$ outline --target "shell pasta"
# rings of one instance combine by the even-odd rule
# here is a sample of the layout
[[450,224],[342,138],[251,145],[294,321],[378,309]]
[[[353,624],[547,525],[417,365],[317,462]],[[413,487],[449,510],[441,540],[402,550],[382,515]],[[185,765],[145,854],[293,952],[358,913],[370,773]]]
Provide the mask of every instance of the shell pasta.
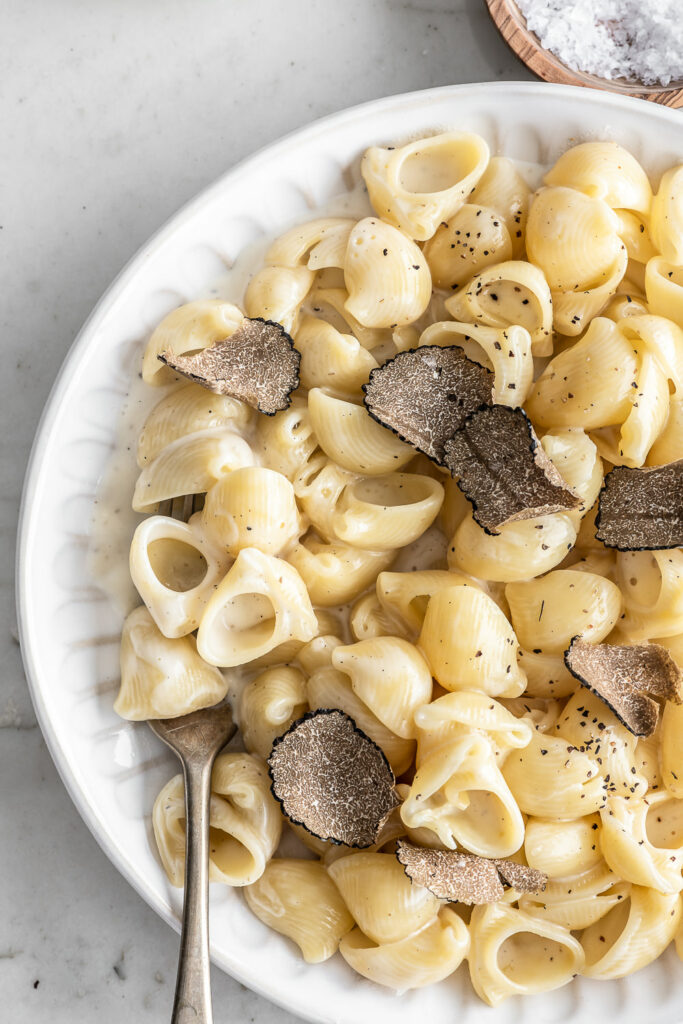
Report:
[[[166,315],[145,345],[141,378],[155,399],[139,430],[132,507],[139,514],[128,563],[140,600],[122,625],[117,713],[130,721],[177,717],[230,699],[239,729],[237,741],[214,762],[210,813],[210,878],[241,891],[250,911],[311,965],[337,957],[338,968],[400,993],[464,976],[486,1004],[557,988],[578,975],[607,980],[640,970],[683,934],[683,165],[667,170],[657,184],[621,144],[596,140],[572,146],[543,175],[492,152],[484,137],[451,129],[403,144],[372,146],[362,157],[363,198],[285,231],[239,281],[248,281],[241,296],[189,302]],[[161,789],[151,815],[159,858],[173,886],[184,880],[185,808],[182,775]],[[358,745],[335,766],[333,743],[301,739],[324,722]],[[377,817],[374,833],[321,827],[327,799],[338,819]],[[303,758],[287,775],[298,803],[281,794],[277,767],[286,756]],[[168,511],[171,501],[192,496],[194,512],[181,521]]]

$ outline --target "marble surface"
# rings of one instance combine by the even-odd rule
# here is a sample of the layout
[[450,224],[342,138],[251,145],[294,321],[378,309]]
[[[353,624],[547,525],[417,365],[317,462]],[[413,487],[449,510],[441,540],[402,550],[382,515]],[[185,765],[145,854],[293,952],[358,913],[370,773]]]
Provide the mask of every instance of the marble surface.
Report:
[[[182,204],[239,159],[272,140],[329,112],[380,96],[448,83],[529,77],[491,26],[482,0],[136,0],[24,0],[5,9],[0,40],[2,145],[0,153],[0,252],[3,284],[0,395],[0,836],[0,987],[4,1017],[27,1024],[115,1024],[125,1015],[153,1024],[169,1020],[178,940],[116,872],[78,816],[54,768],[35,721],[16,638],[13,581],[15,530],[25,465],[42,408],[63,357],[89,311],[130,255]],[[290,1023],[294,1018],[214,969],[215,1022]]]

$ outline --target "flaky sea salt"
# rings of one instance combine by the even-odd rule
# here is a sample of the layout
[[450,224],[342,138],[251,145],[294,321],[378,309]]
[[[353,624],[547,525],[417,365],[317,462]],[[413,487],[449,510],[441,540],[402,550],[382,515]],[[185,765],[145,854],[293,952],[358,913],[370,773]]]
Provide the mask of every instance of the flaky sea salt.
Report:
[[519,8],[526,19],[528,28],[537,35],[542,45],[571,68],[594,74],[606,79],[622,78],[639,81],[647,85],[659,84],[664,85],[683,79],[683,0],[517,0]]

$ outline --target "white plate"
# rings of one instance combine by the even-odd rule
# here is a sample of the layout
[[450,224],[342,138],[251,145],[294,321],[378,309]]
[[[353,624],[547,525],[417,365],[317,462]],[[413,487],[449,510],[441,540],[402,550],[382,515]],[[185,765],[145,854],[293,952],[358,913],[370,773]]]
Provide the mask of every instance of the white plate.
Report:
[[[120,617],[87,577],[85,556],[96,487],[106,465],[129,380],[132,357],[158,320],[173,307],[206,291],[246,244],[279,230],[346,189],[347,171],[366,146],[453,126],[482,133],[496,152],[525,161],[550,162],[566,145],[588,138],[614,138],[626,145],[655,177],[666,167],[683,159],[683,123],[680,114],[639,101],[587,90],[538,84],[497,83],[443,88],[384,99],[330,117],[267,148],[236,167],[184,209],[141,250],[107,292],[77,338],[56,381],[33,447],[24,493],[19,543],[18,599],[22,652],[40,725],[65,784],[84,819],[111,860],[159,914],[178,928],[179,897],[167,883],[151,844],[150,813],[156,792],[177,766],[144,725],[122,723],[111,709],[117,681]],[[218,965],[255,990],[300,1015],[321,1022],[383,1021],[390,1012],[394,1024],[418,1020],[590,1022],[619,1015],[620,1024],[657,1020],[658,1024],[677,1024],[683,1017],[683,979],[673,949],[639,976],[607,984],[580,979],[560,991],[505,1003],[495,1013],[476,1000],[464,968],[442,984],[398,997],[354,975],[338,956],[320,966],[306,966],[291,943],[270,931],[250,914],[238,891],[213,886],[211,928],[213,958]]]

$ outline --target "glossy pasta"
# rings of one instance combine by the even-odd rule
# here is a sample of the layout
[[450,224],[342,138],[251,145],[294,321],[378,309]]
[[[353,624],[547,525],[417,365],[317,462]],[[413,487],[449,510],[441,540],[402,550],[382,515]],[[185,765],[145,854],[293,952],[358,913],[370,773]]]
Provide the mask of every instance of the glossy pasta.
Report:
[[[564,654],[575,637],[593,644],[660,644],[683,669],[683,549],[618,551],[605,548],[596,536],[597,502],[610,468],[662,466],[683,458],[683,164],[666,171],[655,189],[638,161],[618,143],[594,140],[570,147],[542,177],[491,151],[485,138],[457,129],[399,144],[370,147],[361,159],[365,208],[296,224],[269,245],[237,305],[220,298],[187,303],[166,315],[143,352],[142,381],[158,390],[139,432],[133,509],[144,517],[133,534],[128,565],[141,602],[122,626],[118,714],[130,720],[179,716],[230,698],[246,752],[219,755],[212,780],[210,879],[242,889],[249,909],[313,965],[338,955],[339,968],[401,993],[466,973],[480,998],[494,1007],[509,996],[548,991],[581,974],[597,979],[621,978],[653,961],[674,938],[683,951],[683,705],[663,700],[655,732],[639,738],[569,670]],[[484,529],[455,477],[369,414],[363,392],[371,373],[402,352],[456,346],[490,372],[492,403],[525,410],[546,457],[578,498],[576,507]],[[275,741],[305,714],[339,708],[382,750],[395,776],[397,801],[372,847],[352,850],[287,823],[271,792],[267,761]],[[165,350],[186,356],[230,339],[246,317],[276,321],[300,355],[299,384],[279,413],[263,416],[243,401],[182,380],[157,358]],[[398,838],[426,847],[515,860],[548,876],[542,893],[507,888],[499,901],[470,908],[442,900],[409,878],[394,854]],[[184,882],[185,806],[181,775],[158,795],[151,820],[161,861],[173,885]],[[195,495],[197,511],[186,523],[170,517],[167,501]]]

